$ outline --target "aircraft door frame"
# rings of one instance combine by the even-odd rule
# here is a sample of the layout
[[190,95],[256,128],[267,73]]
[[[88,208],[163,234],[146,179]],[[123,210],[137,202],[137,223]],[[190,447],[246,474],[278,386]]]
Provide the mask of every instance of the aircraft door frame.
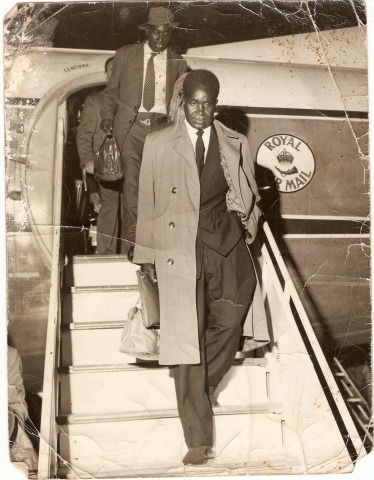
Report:
[[[57,131],[57,122],[60,115],[62,104],[64,109],[65,137],[67,125],[66,99],[75,92],[84,89],[104,84],[102,71],[70,80],[61,82],[47,92],[36,107],[31,116],[26,133],[26,156],[27,160],[22,183],[22,194],[25,201],[30,227],[46,264],[50,267],[52,260],[52,227],[57,224],[53,212],[53,193],[55,185],[53,180],[53,186],[48,195],[44,195],[42,203],[38,198],[32,198],[38,188],[33,185],[29,178],[37,171],[45,172],[50,180],[54,178],[53,173],[56,167],[57,135],[49,144],[38,147],[41,137],[40,132],[45,124]],[[39,179],[39,187],[44,189],[48,183],[43,179]],[[50,150],[43,156],[43,152],[46,147]],[[45,117],[53,114],[53,119]],[[50,171],[51,162],[54,166]],[[44,139],[44,143],[49,140]]]

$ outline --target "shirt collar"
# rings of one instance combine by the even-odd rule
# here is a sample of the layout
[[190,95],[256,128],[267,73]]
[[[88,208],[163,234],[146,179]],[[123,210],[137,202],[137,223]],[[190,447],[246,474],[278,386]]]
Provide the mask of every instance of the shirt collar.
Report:
[[[198,130],[193,127],[188,123],[186,119],[184,120],[187,130],[188,134],[193,146],[193,147],[195,151],[197,139],[197,135],[196,133]],[[202,137],[203,143],[204,141],[205,151],[205,156],[206,156],[209,145],[211,132],[211,126],[210,126],[203,130],[204,134]]]
[[[191,138],[197,138],[196,132],[198,131],[198,130],[191,126],[185,118],[185,123],[189,134]],[[202,131],[204,131],[203,139],[204,137],[206,138],[210,136],[211,129],[211,125]]]
[[148,41],[144,43],[144,55],[151,55],[151,53],[155,53],[158,55],[155,55],[161,57],[159,58],[164,58],[167,52],[167,48],[161,52],[154,52],[150,47]]

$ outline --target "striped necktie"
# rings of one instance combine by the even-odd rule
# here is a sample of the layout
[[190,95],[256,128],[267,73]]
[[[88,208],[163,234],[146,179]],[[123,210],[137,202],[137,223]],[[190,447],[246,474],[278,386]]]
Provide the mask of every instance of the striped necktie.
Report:
[[158,53],[152,53],[148,61],[147,66],[144,85],[143,96],[143,106],[148,112],[154,107],[155,103],[155,77],[154,62],[154,58]]

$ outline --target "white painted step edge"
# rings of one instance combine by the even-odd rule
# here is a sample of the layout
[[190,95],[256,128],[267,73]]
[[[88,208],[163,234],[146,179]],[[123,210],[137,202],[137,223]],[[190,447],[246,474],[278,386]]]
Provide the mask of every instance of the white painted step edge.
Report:
[[74,294],[85,293],[108,292],[119,292],[138,291],[138,284],[130,285],[125,285],[110,285],[96,286],[98,285],[90,286],[72,286],[67,288],[67,294],[71,293]]
[[122,319],[123,320],[113,320],[109,322],[82,322],[76,321],[68,323],[61,324],[61,330],[63,333],[74,330],[80,330],[103,329],[117,329],[121,327],[123,328],[125,324],[126,320]]
[[66,375],[86,373],[99,373],[115,371],[128,371],[141,370],[139,371],[148,370],[157,370],[169,368],[168,366],[159,365],[158,362],[152,361],[142,361],[144,362],[132,363],[131,364],[124,362],[123,364],[101,365],[96,365],[60,367],[59,370],[60,375]]
[[[153,361],[144,361],[132,364],[125,363],[121,364],[97,365],[77,365],[59,368],[59,372],[61,375],[85,373],[92,373],[114,371],[121,371],[162,369],[170,368],[169,366],[163,365],[159,365],[157,361],[151,360]],[[267,358],[238,358],[232,367],[248,366],[259,367],[267,367]]]
[[[73,415],[75,414],[62,415],[57,417],[57,423],[61,426],[69,424],[80,424],[113,422],[137,420],[142,420],[162,418],[175,418],[179,417],[177,409],[169,409],[165,410],[144,411],[134,412],[122,412],[114,414]],[[231,415],[254,414],[272,413],[277,414],[281,414],[283,410],[282,405],[278,403],[255,403],[250,405],[236,406],[225,406],[213,407],[213,415]]]
[[127,263],[133,265],[128,259],[126,255],[117,254],[113,255],[79,255],[73,256],[71,263],[73,264],[96,263]]

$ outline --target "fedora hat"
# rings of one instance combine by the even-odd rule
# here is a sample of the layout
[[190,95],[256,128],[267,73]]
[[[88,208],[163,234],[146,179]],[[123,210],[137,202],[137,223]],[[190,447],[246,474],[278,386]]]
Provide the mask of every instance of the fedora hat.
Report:
[[139,29],[145,30],[148,25],[161,26],[166,25],[177,26],[181,23],[177,22],[174,22],[174,16],[172,12],[168,8],[162,7],[152,7],[149,12],[148,21],[145,23],[139,26]]

